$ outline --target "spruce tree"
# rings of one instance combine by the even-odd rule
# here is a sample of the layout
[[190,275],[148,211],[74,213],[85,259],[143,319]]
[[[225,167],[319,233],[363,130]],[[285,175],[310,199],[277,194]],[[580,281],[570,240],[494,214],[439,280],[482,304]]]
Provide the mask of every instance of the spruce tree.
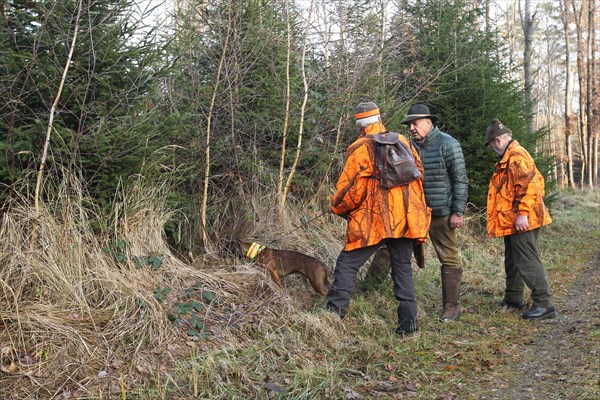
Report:
[[[152,128],[156,119],[148,98],[154,86],[153,78],[162,72],[159,50],[153,40],[152,32],[140,30],[141,17],[133,17],[132,2],[98,0],[84,1],[76,46],[55,117],[48,168],[49,176],[57,181],[64,179],[66,173],[78,175],[87,187],[92,198],[102,203],[112,198],[119,181],[139,172],[144,156],[160,144],[159,133]],[[73,33],[77,1],[32,1],[17,0],[7,3],[0,29],[0,69],[3,89],[0,93],[0,131],[7,132],[0,137],[0,181],[3,187],[3,199],[16,191],[24,194],[38,165],[51,105],[57,92]]]
[[513,131],[514,137],[532,152],[538,136],[526,135],[531,108],[518,82],[511,79],[502,46],[491,33],[484,30],[481,25],[482,10],[474,3],[462,0],[456,1],[442,1],[424,0],[402,10],[411,17],[405,19],[407,25],[400,27],[395,34],[398,40],[414,39],[410,46],[411,52],[405,49],[403,56],[410,55],[409,75],[405,77],[404,90],[397,92],[407,103],[424,102],[439,118],[437,125],[460,141],[465,158],[469,180],[469,201],[480,207],[485,207],[489,180],[497,157],[483,145],[486,127],[493,118],[498,118]]

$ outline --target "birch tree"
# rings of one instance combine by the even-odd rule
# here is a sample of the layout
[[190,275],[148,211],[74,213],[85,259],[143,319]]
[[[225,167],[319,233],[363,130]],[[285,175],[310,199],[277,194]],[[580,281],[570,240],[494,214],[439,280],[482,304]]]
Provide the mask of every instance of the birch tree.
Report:
[[[523,65],[524,75],[524,87],[526,98],[531,102],[529,103],[534,104],[533,91],[534,80],[532,70],[532,48],[535,26],[535,20],[536,12],[531,13],[530,4],[530,0],[525,0],[524,4],[524,8],[521,14],[521,21],[524,37]],[[529,118],[528,133],[530,134],[536,130],[534,123],[533,116]]]
[[588,186],[592,188],[597,184],[598,166],[598,142],[597,144],[598,133],[594,132],[594,127],[598,129],[594,122],[594,103],[598,109],[598,100],[595,83],[596,73],[596,65],[595,52],[596,44],[595,40],[596,34],[596,26],[595,21],[596,17],[596,0],[588,0],[587,9],[588,7],[586,48],[587,60],[586,104],[587,136],[587,144],[588,152],[587,157],[590,165],[587,182]]
[[306,107],[309,95],[309,84],[306,69],[306,63],[305,63],[308,44],[308,33],[310,28],[313,11],[314,10],[315,0],[311,0],[304,35],[300,65],[304,90],[302,104],[300,110],[300,115],[296,153],[293,164],[291,167],[282,196],[280,212],[282,212],[284,204],[290,188],[300,158],[304,128]]
[[571,143],[572,132],[571,115],[572,93],[570,58],[571,52],[569,28],[569,12],[567,0],[559,0],[560,12],[560,19],[563,28],[565,51],[565,78],[564,83],[565,87],[564,92],[563,126],[565,144],[567,171],[567,185],[574,189],[575,185],[573,171],[573,157]]

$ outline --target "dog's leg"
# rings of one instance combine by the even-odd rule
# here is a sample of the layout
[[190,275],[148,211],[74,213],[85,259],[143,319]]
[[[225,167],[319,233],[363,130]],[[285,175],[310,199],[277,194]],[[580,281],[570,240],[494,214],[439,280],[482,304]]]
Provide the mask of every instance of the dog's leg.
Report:
[[279,275],[275,269],[277,267],[270,264],[267,268],[273,280],[279,287],[283,288],[283,283],[282,285],[281,279]]

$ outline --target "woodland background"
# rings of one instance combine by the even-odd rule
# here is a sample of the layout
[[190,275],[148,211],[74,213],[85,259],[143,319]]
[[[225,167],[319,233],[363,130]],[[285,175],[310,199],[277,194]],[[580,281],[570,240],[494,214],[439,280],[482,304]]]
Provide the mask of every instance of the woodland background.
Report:
[[402,130],[401,122],[410,103],[425,102],[440,119],[439,126],[461,141],[468,164],[471,203],[481,208],[495,157],[480,144],[489,120],[498,116],[537,158],[546,175],[563,187],[591,187],[597,184],[599,96],[597,2],[592,0],[530,1],[400,1],[380,0],[340,1],[178,1],[174,3],[113,1],[16,1],[2,3],[0,122],[0,194],[4,209],[13,199],[47,199],[58,183],[75,179],[85,187],[85,199],[101,212],[141,176],[147,184],[167,185],[168,204],[175,212],[166,233],[184,252],[205,250],[253,224],[252,195],[276,195],[279,214],[287,204],[300,203],[323,207],[340,170],[345,149],[356,137],[350,112],[357,102],[369,100],[379,103],[387,129]]
[[[406,132],[400,123],[411,103],[425,102],[439,118],[438,126],[461,141],[469,173],[469,232],[481,237],[487,186],[496,157],[481,144],[490,119],[499,117],[532,154],[547,180],[549,205],[562,189],[573,191],[597,190],[599,121],[598,0],[515,1],[373,0],[180,0],[176,2],[84,0],[9,0],[0,2],[0,312],[0,367],[15,381],[5,387],[11,393],[33,386],[38,397],[72,394],[101,378],[99,371],[114,372],[110,393],[126,393],[125,360],[134,360],[140,374],[147,374],[156,360],[142,349],[158,349],[181,331],[195,339],[233,335],[229,329],[242,320],[261,332],[259,309],[267,304],[270,317],[295,308],[287,303],[270,304],[263,285],[245,268],[231,269],[230,241],[251,237],[309,253],[332,263],[343,242],[344,223],[329,216],[313,219],[328,210],[329,199],[343,163],[345,149],[357,137],[351,110],[359,101],[376,101],[387,129]],[[318,328],[311,314],[300,317],[313,330],[329,336],[336,325]],[[192,374],[195,395],[199,392],[198,374]],[[202,314],[199,309],[209,304],[214,307]],[[61,376],[44,373],[65,369]]]

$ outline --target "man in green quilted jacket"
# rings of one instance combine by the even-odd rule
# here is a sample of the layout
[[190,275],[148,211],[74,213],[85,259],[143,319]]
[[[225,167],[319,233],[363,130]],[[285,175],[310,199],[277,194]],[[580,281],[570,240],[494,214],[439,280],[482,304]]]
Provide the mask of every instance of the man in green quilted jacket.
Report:
[[466,173],[464,157],[459,142],[448,134],[441,131],[434,124],[438,117],[431,114],[428,107],[422,104],[417,104],[410,107],[407,115],[402,124],[408,125],[413,144],[419,151],[425,172],[423,184],[427,204],[432,210],[432,219],[429,231],[429,235],[441,265],[441,274],[443,305],[440,321],[447,322],[458,319],[462,313],[458,303],[463,269],[459,266],[456,229],[462,227],[464,222],[463,215],[466,207],[468,192],[468,181]]

